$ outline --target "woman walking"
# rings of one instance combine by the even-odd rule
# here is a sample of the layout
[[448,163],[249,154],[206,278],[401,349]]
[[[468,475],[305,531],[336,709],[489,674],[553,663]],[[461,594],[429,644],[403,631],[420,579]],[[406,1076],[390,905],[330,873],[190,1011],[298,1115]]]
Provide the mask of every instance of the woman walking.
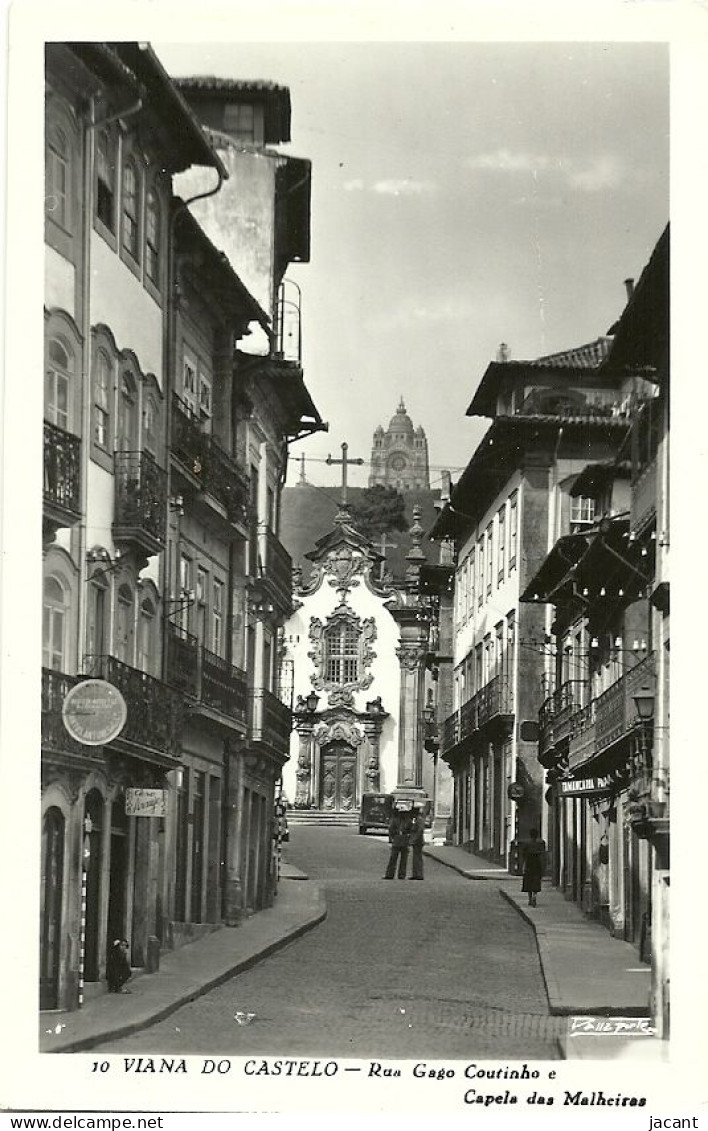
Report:
[[546,867],[546,849],[545,842],[540,838],[539,831],[535,828],[530,831],[530,837],[526,844],[524,868],[523,872],[522,891],[528,893],[528,905],[535,907],[537,894],[541,889],[541,881]]

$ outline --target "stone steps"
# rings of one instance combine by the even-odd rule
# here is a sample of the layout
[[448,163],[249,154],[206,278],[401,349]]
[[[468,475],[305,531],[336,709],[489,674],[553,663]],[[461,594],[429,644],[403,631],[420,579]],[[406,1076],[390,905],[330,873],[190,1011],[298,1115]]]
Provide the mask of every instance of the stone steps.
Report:
[[327,811],[311,809],[299,809],[295,810],[289,809],[287,813],[287,820],[289,825],[321,825],[358,827],[359,821],[359,811]]

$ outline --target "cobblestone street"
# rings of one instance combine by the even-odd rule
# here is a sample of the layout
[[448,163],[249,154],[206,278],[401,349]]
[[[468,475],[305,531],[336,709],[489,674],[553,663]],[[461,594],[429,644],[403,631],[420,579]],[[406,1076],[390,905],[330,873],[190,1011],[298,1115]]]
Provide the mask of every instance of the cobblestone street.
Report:
[[[147,1030],[101,1047],[107,1052],[202,1053],[399,1058],[454,1057],[556,1059],[555,1037],[565,1028],[562,1018],[550,1018],[532,931],[501,898],[493,882],[471,882],[428,858],[424,884],[382,880],[388,847],[384,836],[359,837],[353,828],[295,827],[292,831],[288,858],[326,888],[328,919],[304,937]],[[250,1025],[237,1024],[236,1012],[256,1014]]]

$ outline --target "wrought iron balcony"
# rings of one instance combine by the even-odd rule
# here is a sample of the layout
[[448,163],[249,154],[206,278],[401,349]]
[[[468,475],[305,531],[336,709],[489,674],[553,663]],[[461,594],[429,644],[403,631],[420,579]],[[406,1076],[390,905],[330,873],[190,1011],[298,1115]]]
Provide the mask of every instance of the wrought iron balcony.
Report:
[[476,697],[473,697],[462,704],[459,714],[460,718],[459,735],[459,739],[462,740],[471,736],[477,728],[477,722]]
[[514,710],[513,703],[513,695],[510,682],[506,676],[498,675],[491,680],[474,696],[477,706],[477,729],[480,730],[492,721],[512,715]]
[[81,480],[80,467],[81,442],[79,438],[45,419],[44,424],[44,520],[45,530],[53,534],[57,529],[74,525],[80,517],[80,484]]
[[634,729],[637,721],[637,713],[634,701],[634,696],[638,689],[646,684],[654,690],[654,655],[650,655],[627,672],[596,699],[595,712],[595,752],[599,753],[612,745]]
[[168,640],[166,678],[171,685],[187,695],[194,698],[198,697],[199,677],[199,643],[196,637],[187,632],[174,623],[168,623]]
[[245,726],[246,721],[248,696],[246,675],[241,669],[199,644],[197,638],[183,630],[178,625],[171,624],[168,629],[167,678],[170,684],[190,698],[192,708],[204,707],[213,710]]
[[63,723],[62,714],[62,707],[67,694],[82,678],[51,669],[42,668],[41,714],[42,749],[65,754],[77,754],[89,759],[96,758],[96,749],[79,742],[71,737]]
[[161,469],[148,451],[139,452],[115,452],[115,513],[112,533],[117,543],[134,544],[149,555],[157,553],[165,546],[167,489],[167,478],[165,470]]
[[246,675],[242,670],[203,647],[202,652],[201,687],[201,702],[207,706],[244,723],[246,722],[248,695]]
[[539,758],[542,759],[569,737],[571,728],[570,720],[582,704],[586,683],[581,680],[569,680],[562,684],[544,703],[539,712]]
[[291,556],[273,532],[267,529],[262,529],[252,535],[255,539],[257,547],[256,574],[251,578],[252,598],[271,601],[278,612],[288,615],[292,612],[292,561]]
[[234,457],[221,447],[217,440],[203,431],[201,420],[180,397],[173,393],[172,414],[172,434],[171,445],[172,453],[189,475],[188,483],[194,488],[196,484],[204,493],[204,502],[210,496],[224,508],[229,522],[234,525],[245,527],[249,520],[249,500],[250,486],[249,479]]
[[455,747],[459,741],[460,729],[460,711],[455,711],[444,720],[441,733],[441,755],[447,753]]
[[288,753],[292,726],[292,710],[271,692],[265,689],[254,689],[250,691],[249,706],[249,716],[250,738],[252,742],[262,744],[270,750],[285,757]]
[[121,691],[127,706],[127,720],[123,731],[116,741],[121,745],[125,743],[149,756],[159,756],[159,761],[168,762],[179,757],[181,750],[181,737],[183,721],[183,698],[176,690],[162,681],[111,656],[104,655],[98,656],[86,655],[85,660],[85,675],[105,679]]

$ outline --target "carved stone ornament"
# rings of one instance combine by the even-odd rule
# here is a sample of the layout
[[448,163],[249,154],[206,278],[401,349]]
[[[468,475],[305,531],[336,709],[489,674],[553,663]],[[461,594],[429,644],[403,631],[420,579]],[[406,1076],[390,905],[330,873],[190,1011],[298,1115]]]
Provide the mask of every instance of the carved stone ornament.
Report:
[[336,589],[343,601],[350,589],[360,585],[357,576],[362,574],[368,559],[361,553],[356,553],[349,545],[344,545],[326,555],[325,571],[332,575],[329,580],[329,585]]
[[410,642],[400,645],[396,650],[396,654],[402,667],[409,671],[415,671],[424,663],[427,653],[426,649],[419,644]]
[[[340,604],[325,622],[313,616],[310,621],[309,637],[313,646],[308,655],[316,670],[311,682],[316,691],[322,691],[327,694],[330,707],[352,705],[354,691],[367,689],[374,680],[370,668],[376,654],[372,646],[377,634],[375,618],[368,618],[362,621],[347,605]],[[359,679],[343,684],[326,679],[326,656],[325,635],[327,630],[343,622],[351,624],[358,633],[358,663]]]
[[363,742],[363,736],[355,724],[338,720],[329,724],[323,723],[318,726],[313,733],[315,742],[319,746],[326,746],[332,742],[341,741],[356,748]]

